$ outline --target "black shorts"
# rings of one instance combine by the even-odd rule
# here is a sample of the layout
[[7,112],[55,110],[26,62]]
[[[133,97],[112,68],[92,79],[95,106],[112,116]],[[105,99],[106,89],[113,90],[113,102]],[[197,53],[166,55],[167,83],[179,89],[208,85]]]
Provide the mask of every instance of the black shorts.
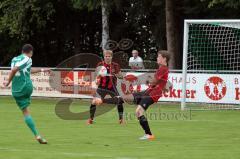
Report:
[[[102,99],[103,101],[103,103],[111,104],[115,104],[120,105],[124,103],[123,99],[120,97],[118,92],[116,88],[109,89],[98,87],[96,91],[96,93],[94,97],[97,97]],[[107,95],[110,95],[111,98],[106,98],[105,100],[105,96]]]
[[94,97],[98,97],[99,98],[104,99],[106,95],[110,95],[113,99],[115,96],[119,96],[119,94],[117,90],[113,87],[110,89],[109,89],[98,87],[96,91],[96,93]]
[[141,92],[133,93],[134,101],[135,104],[139,105],[145,110],[147,110],[149,106],[153,104],[154,102],[152,98],[144,91],[145,92]]

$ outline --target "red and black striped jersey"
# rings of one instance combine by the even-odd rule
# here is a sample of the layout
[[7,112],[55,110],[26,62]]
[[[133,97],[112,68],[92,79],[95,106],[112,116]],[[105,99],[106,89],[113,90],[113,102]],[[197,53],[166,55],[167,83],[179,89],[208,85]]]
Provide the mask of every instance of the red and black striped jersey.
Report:
[[106,67],[108,76],[103,76],[99,79],[100,81],[99,86],[100,88],[109,89],[113,88],[114,85],[115,87],[117,83],[117,79],[115,75],[116,73],[117,75],[120,71],[121,70],[119,64],[118,64],[114,62],[110,63],[112,64],[107,64],[103,61],[98,63],[97,67],[102,66]]

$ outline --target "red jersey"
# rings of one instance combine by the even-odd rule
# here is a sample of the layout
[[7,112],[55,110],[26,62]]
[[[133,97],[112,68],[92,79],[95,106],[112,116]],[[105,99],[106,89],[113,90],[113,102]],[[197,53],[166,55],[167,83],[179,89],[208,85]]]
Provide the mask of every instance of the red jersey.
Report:
[[167,83],[169,70],[167,66],[160,66],[158,70],[156,72],[154,76],[154,78],[157,80],[157,84],[155,85],[150,86],[147,90],[146,90],[149,95],[153,100],[155,102],[159,101],[158,100],[162,95],[162,91],[164,88],[166,84]]
[[102,66],[106,67],[107,71],[107,74],[111,76],[106,76],[100,77],[100,82],[99,87],[101,88],[108,89],[112,89],[114,85],[115,87],[117,83],[117,79],[115,75],[113,74],[118,74],[120,72],[120,68],[119,64],[118,64],[114,62],[110,63],[112,64],[107,64],[103,61],[101,62],[99,62],[97,66],[98,68],[98,66]]

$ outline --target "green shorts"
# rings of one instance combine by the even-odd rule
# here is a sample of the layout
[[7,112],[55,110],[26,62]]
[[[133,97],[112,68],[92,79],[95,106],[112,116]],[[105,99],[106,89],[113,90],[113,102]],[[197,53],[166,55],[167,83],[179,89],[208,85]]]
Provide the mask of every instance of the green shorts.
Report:
[[31,102],[31,95],[33,91],[33,89],[32,85],[27,85],[25,86],[24,86],[22,90],[19,92],[12,92],[12,94],[17,104],[21,110],[22,110],[29,106]]

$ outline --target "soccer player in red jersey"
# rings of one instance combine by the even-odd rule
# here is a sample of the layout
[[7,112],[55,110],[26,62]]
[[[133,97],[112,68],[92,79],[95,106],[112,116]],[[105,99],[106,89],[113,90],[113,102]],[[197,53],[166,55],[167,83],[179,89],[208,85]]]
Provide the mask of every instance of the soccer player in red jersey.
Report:
[[148,82],[150,84],[149,88],[145,91],[122,96],[125,101],[133,102],[138,105],[137,106],[136,111],[136,115],[138,119],[140,124],[145,132],[144,136],[140,138],[140,140],[153,139],[154,139],[154,136],[151,131],[148,122],[147,118],[144,116],[144,112],[148,109],[148,107],[154,103],[158,102],[158,101],[161,96],[163,91],[168,91],[165,89],[170,89],[166,87],[166,86],[168,79],[168,75],[169,71],[168,66],[168,62],[170,58],[170,56],[167,51],[163,50],[159,51],[158,50],[157,64],[158,62],[159,67],[155,74],[153,80]]
[[[114,53],[110,50],[104,50],[103,55],[104,53],[104,61],[98,63],[97,68],[102,67],[106,69],[106,74],[98,74],[96,78],[97,78],[97,83],[98,87],[95,94],[93,99],[91,103],[90,110],[90,117],[87,122],[87,124],[93,124],[93,121],[96,110],[96,105],[98,105],[102,104],[106,95],[110,95],[113,98],[115,98],[120,95],[119,94],[116,88],[117,80],[117,78],[123,78],[119,64],[112,62],[113,54]],[[119,100],[114,100],[116,105],[117,105],[119,117],[119,123],[122,124],[123,124],[123,102],[122,98],[119,98]]]

